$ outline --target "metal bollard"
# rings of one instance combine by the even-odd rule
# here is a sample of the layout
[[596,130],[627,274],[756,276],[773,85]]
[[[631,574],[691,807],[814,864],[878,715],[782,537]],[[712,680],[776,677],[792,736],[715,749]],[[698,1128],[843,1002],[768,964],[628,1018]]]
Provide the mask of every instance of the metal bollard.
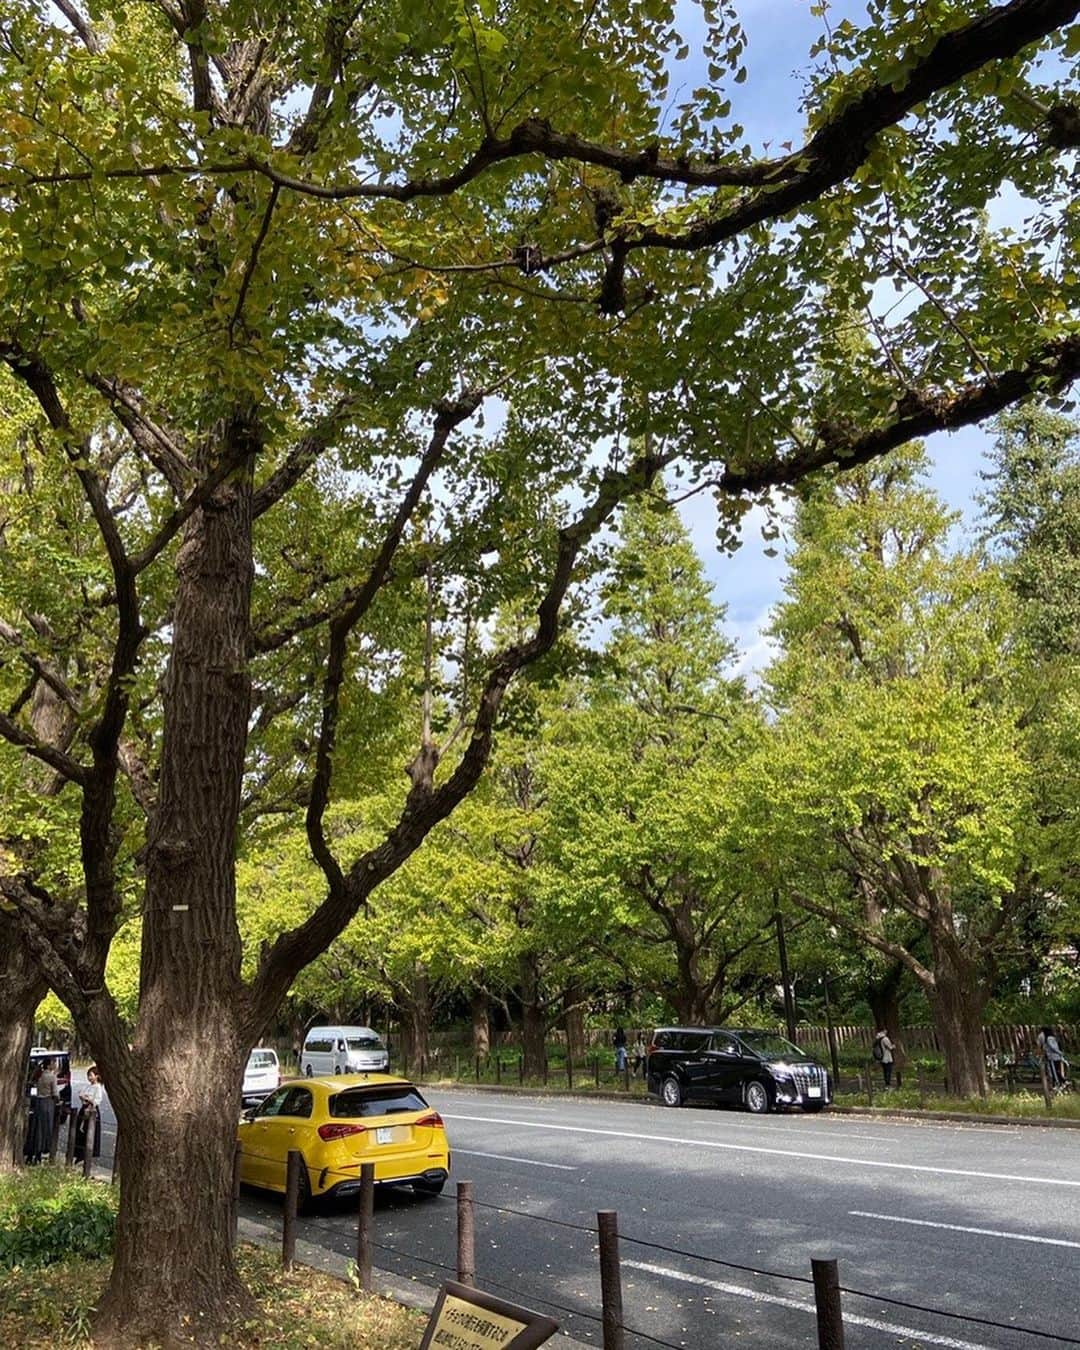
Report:
[[523,1056],[519,1054],[518,1071],[519,1085],[524,1084],[524,1063]]
[[480,1067],[481,1063],[481,1057],[478,1053],[475,1058],[475,1081],[479,1084],[481,1073]]
[[603,1350],[624,1350],[624,1339],[617,1215],[616,1211],[599,1211],[597,1215],[598,1227],[602,1308],[602,1336]]
[[501,1086],[502,1078],[501,1055],[496,1055],[496,1081]]
[[568,1050],[566,1062],[567,1079],[568,1089],[573,1090],[573,1072],[572,1059]]
[[460,1180],[457,1184],[457,1278],[459,1283],[474,1288],[476,1275],[475,1258],[475,1209],[473,1201],[473,1182]]
[[93,1157],[99,1126],[97,1109],[89,1106],[88,1112],[86,1133],[84,1142],[83,1171],[84,1178],[90,1178],[92,1174]]
[[925,1107],[926,1103],[926,1091],[923,1068],[921,1063],[916,1065],[916,1073],[920,1108]]
[[832,1259],[811,1259],[816,1309],[819,1350],[844,1350],[844,1331],[837,1261]]
[[596,1088],[599,1088],[600,1084],[600,1070],[599,1055],[594,1056],[594,1079]]
[[295,1260],[297,1206],[298,1206],[301,1157],[299,1150],[288,1150],[285,1199],[283,1215],[282,1240],[282,1265],[285,1270],[291,1270]]
[[231,1231],[231,1242],[234,1247],[238,1237],[238,1214],[241,1189],[241,1177],[243,1150],[240,1141],[236,1140],[234,1146],[232,1175],[230,1227]]
[[58,1150],[59,1136],[62,1114],[59,1104],[54,1111],[54,1116],[52,1132],[50,1141],[49,1158],[50,1165],[55,1163]]
[[374,1181],[374,1163],[364,1163],[361,1167],[361,1186],[359,1196],[358,1231],[357,1240],[357,1273],[360,1290],[370,1293],[372,1286],[372,1244]]

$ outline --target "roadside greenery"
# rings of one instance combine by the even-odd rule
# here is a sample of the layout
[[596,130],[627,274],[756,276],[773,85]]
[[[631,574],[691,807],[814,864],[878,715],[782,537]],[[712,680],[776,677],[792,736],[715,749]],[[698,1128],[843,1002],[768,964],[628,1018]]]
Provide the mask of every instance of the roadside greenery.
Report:
[[32,1269],[78,1258],[96,1260],[107,1256],[112,1252],[118,1195],[114,1188],[81,1177],[65,1169],[42,1166],[19,1173],[0,1175],[0,1269]]

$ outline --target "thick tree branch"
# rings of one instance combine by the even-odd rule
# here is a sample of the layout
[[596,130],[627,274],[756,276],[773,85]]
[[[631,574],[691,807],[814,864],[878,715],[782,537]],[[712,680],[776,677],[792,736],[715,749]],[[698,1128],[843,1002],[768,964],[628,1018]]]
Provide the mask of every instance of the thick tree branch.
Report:
[[332,620],[323,690],[322,717],[306,825],[311,851],[322,868],[333,893],[341,888],[344,878],[325,838],[322,823],[329,797],[341,690],[349,639],[353,629],[370,607],[384,582],[407,526],[431,477],[441,460],[452,431],[474,413],[484,397],[484,391],[470,391],[454,403],[447,402],[438,406],[433,432],[416,472],[393,517],[367,577],[347,607]]
[[1031,396],[1061,392],[1080,376],[1080,333],[1053,341],[1033,352],[1025,364],[980,381],[969,382],[954,393],[908,398],[893,419],[861,434],[831,427],[823,429],[815,441],[804,450],[785,458],[772,458],[758,467],[734,467],[725,470],[716,480],[718,488],[730,494],[755,493],[797,482],[816,471],[829,466],[851,468],[868,462],[911,441],[939,432],[976,424]]
[[935,975],[900,944],[892,941],[866,927],[835,908],[821,904],[794,890],[788,892],[793,901],[801,907],[850,933],[873,947],[878,951],[903,963],[926,989],[935,988]]
[[815,199],[851,175],[865,159],[876,136],[932,96],[990,62],[1007,59],[1074,20],[1080,12],[1080,0],[1011,0],[942,35],[926,54],[911,65],[901,81],[871,81],[863,93],[835,112],[806,144],[785,156],[748,163],[699,163],[661,158],[657,145],[629,151],[598,144],[555,130],[539,118],[522,121],[504,139],[489,134],[460,168],[442,177],[411,179],[398,183],[358,182],[328,185],[296,177],[252,156],[236,162],[102,167],[91,171],[23,176],[19,181],[30,185],[88,180],[92,177],[137,178],[175,174],[233,174],[246,171],[262,174],[280,187],[325,200],[388,199],[406,203],[420,197],[449,196],[502,162],[534,154],[607,168],[629,182],[640,177],[692,187],[765,189],[727,211],[673,231],[660,226],[628,235],[628,246],[691,249],[721,242],[757,222],[777,218]]

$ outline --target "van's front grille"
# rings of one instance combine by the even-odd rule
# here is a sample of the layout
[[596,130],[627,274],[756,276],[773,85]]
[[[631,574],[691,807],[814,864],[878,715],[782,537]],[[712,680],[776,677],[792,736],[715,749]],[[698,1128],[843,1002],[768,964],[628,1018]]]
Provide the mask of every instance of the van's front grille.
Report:
[[823,1068],[816,1066],[801,1066],[792,1073],[800,1097],[808,1098],[810,1087],[820,1088],[820,1095],[823,1100],[827,1094],[827,1073]]

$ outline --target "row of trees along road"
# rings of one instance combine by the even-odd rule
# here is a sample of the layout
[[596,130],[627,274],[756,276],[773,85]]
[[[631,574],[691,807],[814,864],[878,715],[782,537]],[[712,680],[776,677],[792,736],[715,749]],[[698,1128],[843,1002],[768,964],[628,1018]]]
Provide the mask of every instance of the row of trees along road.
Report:
[[[772,157],[747,144],[734,107],[747,49],[736,0],[706,3],[700,48],[708,80],[672,110],[666,86],[682,52],[672,5],[615,0],[601,9],[517,0],[498,6],[397,3],[372,9],[164,0],[148,5],[11,0],[0,25],[0,348],[5,380],[2,709],[5,803],[1,884],[12,969],[36,968],[64,1003],[103,1068],[120,1124],[122,1187],[115,1259],[95,1328],[108,1343],[169,1341],[178,1326],[209,1339],[251,1306],[230,1254],[227,1204],[239,1076],[245,1056],[293,984],[478,786],[509,689],[552,657],[562,614],[603,559],[605,525],[664,470],[714,493],[723,544],[753,502],[838,464],[863,465],[918,436],[971,423],[1072,382],[1080,367],[1070,166],[1079,139],[1075,67],[1079,0],[871,5],[866,21],[828,27],[800,87],[806,140]],[[320,887],[298,923],[271,931],[247,964],[237,920],[237,842],[267,813],[303,824]],[[131,1031],[105,978],[110,954],[139,921],[138,1013]],[[622,894],[628,928],[680,921],[636,875]],[[993,227],[986,208],[1015,189],[1034,209],[1011,234]],[[69,709],[71,731],[34,722],[34,696],[43,684]],[[407,763],[381,713],[411,698],[414,712]],[[65,780],[59,792],[34,791],[27,759]],[[845,380],[854,324],[873,353]],[[887,316],[868,305],[893,282],[906,302]],[[423,676],[412,690],[398,678],[415,651]],[[903,689],[884,679],[866,697],[899,698]],[[646,759],[663,760],[666,733],[655,731]]]
[[[1050,951],[1074,941],[1080,914],[1074,874],[1080,759],[1076,754],[1076,658],[1044,638],[1047,623],[1065,595],[1020,595],[1030,543],[1003,536],[997,486],[985,501],[986,542],[956,541],[955,521],[925,484],[926,458],[918,448],[894,453],[872,467],[816,480],[793,516],[788,597],[775,614],[776,655],[754,695],[726,674],[732,654],[698,559],[662,490],[625,510],[586,648],[565,639],[544,676],[519,686],[506,708],[486,782],[424,846],[291,992],[300,1008],[347,1011],[375,999],[397,1005],[409,1063],[430,1052],[427,1030],[438,1007],[459,1007],[467,995],[503,1003],[518,1025],[525,1072],[542,1073],[546,1031],[585,1004],[626,996],[685,1021],[722,1021],[771,997],[777,980],[772,923],[774,895],[785,896],[796,968],[812,977],[824,971],[871,1001],[877,1019],[896,1031],[905,971],[922,987],[937,1024],[952,1090],[973,1095],[986,1090],[981,1024],[987,1001],[1017,973],[1040,980]],[[1033,409],[1000,424],[994,484],[1008,474],[1012,502],[1042,493],[1027,515],[1031,537],[1052,536],[1064,567],[1080,556],[1075,422]],[[243,864],[241,919],[250,950],[282,923],[300,920],[315,877],[297,834],[290,849],[308,875],[281,874],[282,837],[277,832]],[[1038,575],[1053,586],[1062,569],[1045,568]]]

